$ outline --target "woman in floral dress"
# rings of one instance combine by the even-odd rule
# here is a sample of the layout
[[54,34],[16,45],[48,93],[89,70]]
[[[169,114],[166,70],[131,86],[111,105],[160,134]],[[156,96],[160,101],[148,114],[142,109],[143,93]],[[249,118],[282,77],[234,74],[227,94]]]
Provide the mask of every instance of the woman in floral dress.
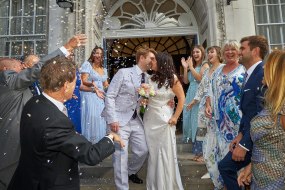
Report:
[[244,79],[245,68],[239,64],[239,43],[236,41],[227,41],[222,50],[222,54],[226,64],[218,67],[212,75],[211,90],[207,96],[205,113],[209,118],[213,118],[215,121],[216,127],[212,128],[212,138],[208,139],[204,147],[205,158],[207,161],[207,167],[216,189],[223,189],[223,182],[218,169],[218,164],[225,156],[228,152],[230,142],[237,136],[239,128],[240,121],[242,114],[239,108],[241,95],[241,90]]

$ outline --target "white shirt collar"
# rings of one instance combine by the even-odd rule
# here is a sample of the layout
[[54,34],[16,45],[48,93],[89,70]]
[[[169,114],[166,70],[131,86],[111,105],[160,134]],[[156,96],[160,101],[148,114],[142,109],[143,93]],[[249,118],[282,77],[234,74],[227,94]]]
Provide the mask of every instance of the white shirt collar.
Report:
[[138,75],[141,75],[143,72],[138,65],[135,65],[135,68]]
[[247,75],[246,82],[248,80],[254,70],[258,65],[259,64],[263,61],[258,61],[258,62],[254,64],[246,71]]
[[63,111],[67,109],[66,108],[63,103],[51,97],[47,94],[43,92],[42,94],[56,106],[60,111],[64,113]]

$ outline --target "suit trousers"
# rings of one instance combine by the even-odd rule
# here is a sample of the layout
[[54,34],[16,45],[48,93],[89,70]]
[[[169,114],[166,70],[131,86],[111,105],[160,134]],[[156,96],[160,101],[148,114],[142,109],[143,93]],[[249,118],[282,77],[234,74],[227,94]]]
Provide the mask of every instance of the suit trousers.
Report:
[[[124,142],[126,146],[122,149],[116,142],[115,147],[115,152],[113,156],[114,177],[117,190],[129,190],[128,176],[134,174],[135,174],[139,171],[148,155],[148,150],[145,138],[144,128],[138,116],[134,119],[132,119],[124,126],[120,126],[118,133]],[[129,145],[130,146],[132,154],[129,161],[128,150]]]
[[244,161],[236,161],[232,160],[232,152],[229,151],[227,155],[223,158],[218,165],[218,168],[221,175],[223,179],[225,185],[227,189],[234,190],[241,190],[242,188],[238,186],[237,177],[238,177],[237,174],[239,170],[248,165],[251,161],[251,151],[246,153],[246,155]]

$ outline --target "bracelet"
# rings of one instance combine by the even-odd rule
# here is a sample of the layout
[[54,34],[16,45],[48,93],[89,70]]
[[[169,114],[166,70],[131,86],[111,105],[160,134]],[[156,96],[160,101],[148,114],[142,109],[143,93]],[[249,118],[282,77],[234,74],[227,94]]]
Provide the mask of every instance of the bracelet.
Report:
[[97,89],[93,86],[91,87],[89,88],[91,88],[93,93],[97,93],[96,92]]
[[91,88],[91,92],[95,93],[95,89],[94,86],[89,87]]

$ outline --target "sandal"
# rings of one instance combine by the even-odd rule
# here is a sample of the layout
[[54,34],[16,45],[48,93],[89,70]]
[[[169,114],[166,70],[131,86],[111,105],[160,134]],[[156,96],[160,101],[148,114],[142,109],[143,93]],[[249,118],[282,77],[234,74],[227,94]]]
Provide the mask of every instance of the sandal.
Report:
[[193,161],[197,161],[199,157],[200,156],[196,155],[191,159]]
[[203,156],[199,156],[196,161],[200,163],[204,163],[204,159]]

